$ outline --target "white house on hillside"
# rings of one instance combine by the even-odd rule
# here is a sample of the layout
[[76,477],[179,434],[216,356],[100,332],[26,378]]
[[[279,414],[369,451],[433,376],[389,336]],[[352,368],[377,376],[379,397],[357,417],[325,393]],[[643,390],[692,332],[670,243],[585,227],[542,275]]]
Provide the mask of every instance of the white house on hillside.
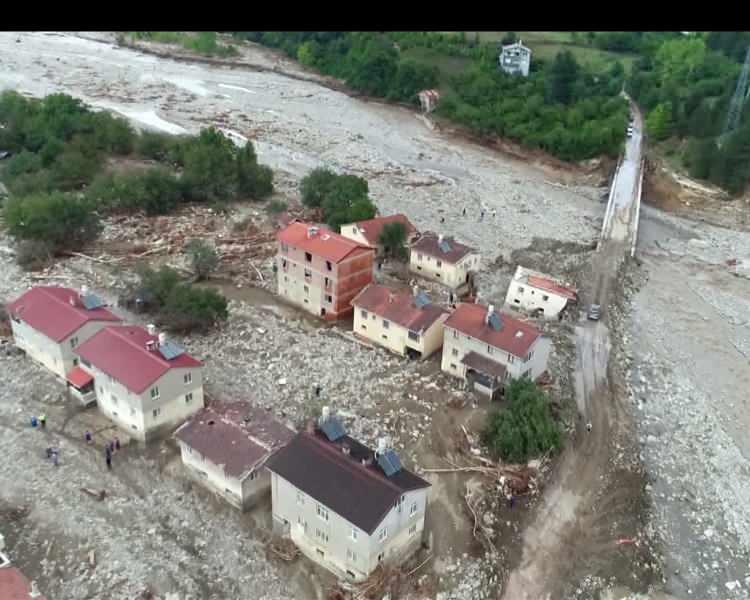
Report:
[[37,286],[28,291],[7,306],[11,327],[16,345],[32,358],[64,380],[79,362],[74,350],[79,345],[83,343],[104,327],[122,321],[119,317],[107,310],[101,299],[91,293],[84,287],[80,292],[65,287]]
[[339,422],[325,409],[317,427],[313,422],[267,461],[267,467],[271,473],[272,505],[274,527],[288,535],[307,557],[339,575],[356,580],[363,580],[383,561],[391,563],[402,561],[421,546],[429,483],[403,467],[397,455],[389,449],[386,440],[381,439],[375,452],[347,435]]
[[186,418],[203,408],[202,363],[188,354],[163,334],[157,335],[155,327],[150,324],[148,330],[138,326],[111,326],[103,329],[76,349],[81,367],[94,382],[99,409],[131,436],[142,441],[148,441],[169,432]]
[[513,44],[503,46],[498,59],[499,65],[505,72],[514,75],[519,74],[526,78],[529,74],[531,58],[531,50],[523,45],[520,40]]
[[507,306],[527,312],[533,315],[539,314],[547,318],[556,318],[570,305],[577,302],[578,298],[576,290],[560,281],[552,278],[542,273],[518,266],[508,289],[505,302]]
[[292,439],[295,434],[294,430],[278,421],[266,410],[254,407],[245,402],[226,402],[214,401],[196,414],[174,433],[180,445],[182,460],[189,473],[202,484],[223,497],[231,504],[243,510],[247,508],[261,496],[270,492],[270,474],[265,468],[265,462],[273,453]]

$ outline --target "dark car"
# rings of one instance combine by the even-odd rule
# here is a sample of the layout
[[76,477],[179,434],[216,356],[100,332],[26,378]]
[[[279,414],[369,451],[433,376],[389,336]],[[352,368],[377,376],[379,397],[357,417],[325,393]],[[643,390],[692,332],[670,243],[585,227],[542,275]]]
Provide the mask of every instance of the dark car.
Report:
[[601,314],[601,309],[600,305],[596,304],[592,304],[589,308],[587,315],[587,319],[594,321],[599,321]]

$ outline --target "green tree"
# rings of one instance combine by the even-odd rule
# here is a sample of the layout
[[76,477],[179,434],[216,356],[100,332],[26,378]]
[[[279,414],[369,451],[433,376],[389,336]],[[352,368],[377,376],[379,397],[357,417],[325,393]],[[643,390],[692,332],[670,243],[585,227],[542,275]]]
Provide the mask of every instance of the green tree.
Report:
[[557,424],[552,417],[547,396],[528,378],[514,379],[506,388],[505,393],[506,408],[490,414],[482,437],[492,454],[506,461],[515,462],[524,462],[532,457],[560,447],[561,441],[561,434]]
[[686,152],[685,160],[691,176],[700,179],[706,179],[710,176],[715,155],[717,151],[716,143],[711,139],[691,139]]
[[184,151],[184,168],[182,180],[186,193],[190,199],[215,201],[224,200],[232,196],[236,189],[237,175],[235,162],[236,146],[220,132],[214,128],[202,129],[198,137],[191,140]]
[[228,307],[227,300],[215,290],[198,288],[184,284],[179,284],[172,289],[163,308],[159,313],[160,319],[168,328],[174,331],[206,331],[216,324],[228,318]]
[[236,158],[237,179],[238,193],[258,199],[262,199],[273,193],[273,172],[269,167],[258,164],[256,153],[252,142],[248,141],[245,146],[238,151]]
[[100,231],[100,222],[87,201],[60,192],[46,194],[41,193],[23,198],[12,197],[5,205],[4,210],[5,220],[9,233],[18,240],[34,240],[46,242],[55,251],[78,249],[95,239]]
[[547,87],[547,93],[550,101],[567,105],[574,100],[573,92],[579,74],[580,68],[573,54],[569,51],[564,51],[558,53],[548,69],[547,78],[548,82]]
[[301,199],[303,204],[308,207],[313,208],[322,206],[323,201],[326,195],[330,190],[336,180],[337,176],[333,171],[323,168],[315,168],[301,180],[300,185]]
[[509,45],[513,44],[518,40],[518,36],[515,32],[511,32],[509,31],[503,36],[502,41],[501,40],[502,45]]
[[190,258],[193,271],[197,280],[206,280],[219,264],[219,257],[215,248],[211,245],[201,240],[194,239],[187,244],[185,250]]
[[674,125],[672,115],[671,105],[667,103],[661,103],[648,114],[646,120],[646,125],[648,133],[658,142],[667,138],[671,135]]
[[405,225],[400,222],[392,222],[384,225],[378,238],[378,244],[382,245],[384,250],[385,254],[400,259],[404,259],[409,255],[406,247],[407,231]]

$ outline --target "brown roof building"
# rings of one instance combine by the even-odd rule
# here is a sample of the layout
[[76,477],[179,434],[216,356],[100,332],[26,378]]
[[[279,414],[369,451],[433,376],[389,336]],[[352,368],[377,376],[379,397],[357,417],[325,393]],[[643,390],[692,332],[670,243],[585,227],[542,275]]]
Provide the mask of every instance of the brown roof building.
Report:
[[440,348],[442,344],[442,324],[449,314],[447,309],[432,302],[425,292],[414,289],[398,289],[378,284],[369,284],[352,302],[354,309],[354,333],[370,341],[383,346],[401,355],[411,354],[426,357]]
[[267,411],[244,402],[229,402],[213,401],[177,430],[174,435],[181,447],[183,463],[205,485],[226,498],[230,503],[243,509],[247,507],[260,495],[269,491],[270,479],[264,467],[266,460],[294,437],[295,431],[277,419]]
[[424,277],[438,281],[453,289],[458,289],[469,282],[470,274],[479,270],[480,256],[477,250],[467,245],[457,242],[453,237],[446,237],[431,232],[427,232],[411,246],[410,257],[410,270]]

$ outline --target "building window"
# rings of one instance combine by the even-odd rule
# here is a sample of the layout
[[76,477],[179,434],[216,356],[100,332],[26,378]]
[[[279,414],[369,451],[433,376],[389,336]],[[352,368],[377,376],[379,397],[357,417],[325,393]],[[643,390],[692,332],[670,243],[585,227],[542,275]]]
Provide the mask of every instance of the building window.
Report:
[[456,364],[452,363],[451,362],[450,367],[454,370],[458,369],[457,368]]
[[410,339],[414,341],[419,341],[420,338],[419,334],[415,333],[416,332],[409,331],[408,334],[409,339]]
[[288,267],[288,263],[286,259],[282,259],[282,267],[285,271]]
[[150,392],[150,396],[152,400],[154,400],[158,399],[160,395],[159,392],[158,386],[155,386],[151,388]]
[[387,527],[383,527],[380,531],[378,535],[378,539],[381,543],[382,542],[387,538]]
[[252,471],[249,476],[250,480],[255,480],[257,477],[257,473],[256,471]]
[[312,257],[311,253],[307,252],[305,252],[305,258],[306,262],[312,262]]
[[487,350],[488,354],[492,354],[493,353],[493,349],[492,347],[488,345],[487,348]]
[[329,520],[329,514],[327,509],[318,503],[316,507],[316,512],[319,517],[324,520],[327,521]]
[[74,358],[73,361],[73,366],[77,366],[79,362],[78,358]]
[[389,327],[389,321],[383,319],[383,327],[384,329],[388,329]]
[[332,303],[332,296],[330,295],[326,295],[325,298],[326,302],[328,303]]
[[283,282],[288,282],[288,277],[286,276],[284,276],[283,280],[285,281]]
[[514,303],[516,304],[520,304],[520,301],[517,297],[515,300],[514,298]]
[[351,528],[350,534],[350,538],[354,541],[357,541],[358,537],[358,532],[356,528]]
[[442,261],[438,260],[437,259],[436,266],[439,268],[441,268],[442,264]]
[[458,339],[459,337],[458,331],[457,330],[453,330],[452,332],[453,336],[454,339]]
[[459,354],[459,350],[457,348],[453,348],[452,351],[452,355],[454,356],[458,356]]
[[521,286],[519,286],[518,289],[518,293],[523,294],[524,292],[524,288]]
[[324,282],[326,289],[330,288],[331,283],[331,279],[327,277],[325,277]]
[[281,247],[282,252],[287,253],[288,251],[288,245],[283,243],[282,242]]
[[325,532],[318,529],[316,529],[316,537],[324,543],[328,543],[328,536]]
[[424,256],[420,253],[419,252],[417,256],[418,260],[418,261],[422,261],[423,257]]
[[542,298],[542,300],[546,302],[547,301],[549,300],[549,296],[547,295],[543,295]]
[[365,324],[361,324],[361,329],[366,330],[367,328]]
[[382,562],[382,560],[384,557],[384,552],[382,552],[378,555],[377,560],[378,562]]
[[410,516],[412,516],[416,513],[418,509],[418,505],[416,501],[414,502],[413,502],[410,508]]
[[191,393],[189,393],[185,395],[185,402],[186,404],[190,404],[191,403],[193,399],[193,394]]
[[135,416],[136,411],[135,410],[132,406],[130,409],[130,415],[131,417]]
[[386,334],[382,334],[382,339],[387,340],[388,338],[388,337]]
[[510,354],[508,354],[508,362],[512,364],[514,361],[514,356]]
[[304,505],[304,495],[303,493],[298,491],[297,494],[297,504],[302,505]]
[[73,348],[77,346],[78,342],[78,338],[77,336],[70,339],[70,344]]
[[326,267],[328,271],[332,271],[332,263],[330,261],[326,261]]
[[87,361],[85,359],[81,358],[81,363],[85,366],[91,368],[91,364]]
[[309,287],[306,285],[302,286],[304,287],[304,292],[307,294],[309,294]]
[[116,405],[118,404],[118,400],[116,396],[113,394],[111,394],[111,400],[114,405]]
[[309,279],[312,277],[312,273],[310,269],[305,268],[304,271],[304,277]]
[[154,419],[156,419],[160,414],[160,408],[155,408],[157,409],[153,409],[152,414]]
[[351,561],[352,562],[356,562],[357,558],[357,554],[350,549],[348,547],[347,552],[347,560]]
[[408,532],[409,534],[409,536],[413,536],[416,532],[417,528],[417,525],[415,524],[410,527]]
[[185,374],[184,375],[183,380],[185,384],[189,384],[192,383],[192,373],[187,373]]
[[368,315],[368,313],[365,309],[361,310],[361,316],[363,319],[367,319]]

